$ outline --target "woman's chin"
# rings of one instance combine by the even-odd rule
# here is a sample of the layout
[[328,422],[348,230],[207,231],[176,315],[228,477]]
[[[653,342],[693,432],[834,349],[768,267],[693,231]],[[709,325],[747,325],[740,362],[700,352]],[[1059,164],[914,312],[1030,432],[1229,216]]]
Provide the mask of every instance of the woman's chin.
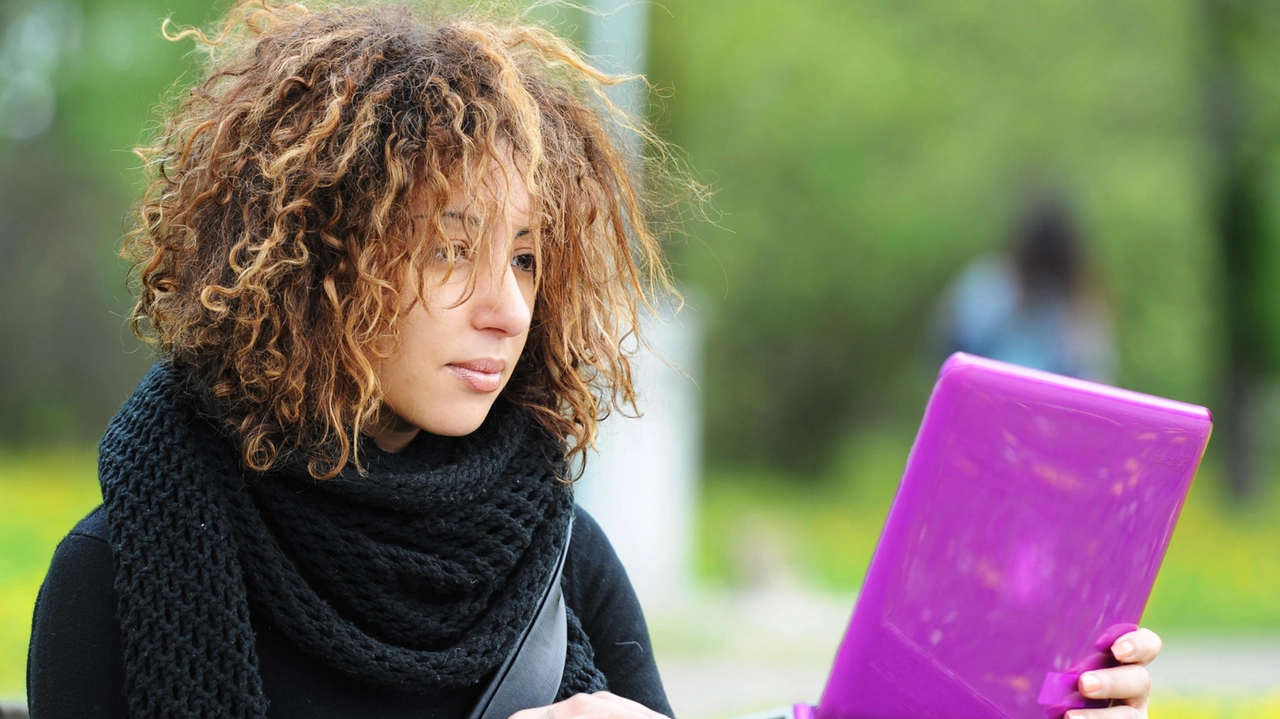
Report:
[[482,425],[492,407],[496,392],[491,397],[473,398],[455,403],[449,403],[431,417],[425,418],[419,426],[427,432],[441,436],[458,437],[473,433]]

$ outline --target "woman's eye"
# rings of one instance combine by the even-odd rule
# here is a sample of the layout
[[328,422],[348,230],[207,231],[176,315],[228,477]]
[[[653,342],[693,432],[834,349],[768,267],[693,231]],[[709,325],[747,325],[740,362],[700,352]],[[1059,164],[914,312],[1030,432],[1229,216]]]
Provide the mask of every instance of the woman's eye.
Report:
[[469,247],[464,243],[456,242],[449,246],[441,246],[437,247],[435,252],[437,260],[448,261],[450,257],[450,249],[452,249],[453,258],[456,263],[467,259],[469,255]]
[[536,256],[532,253],[522,253],[514,256],[511,262],[514,267],[526,272],[533,272],[536,266]]

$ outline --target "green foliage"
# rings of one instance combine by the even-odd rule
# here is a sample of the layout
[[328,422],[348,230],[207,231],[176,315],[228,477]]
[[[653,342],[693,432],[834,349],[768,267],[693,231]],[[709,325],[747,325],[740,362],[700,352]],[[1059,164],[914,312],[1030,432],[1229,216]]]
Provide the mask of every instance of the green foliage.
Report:
[[[663,131],[719,189],[720,225],[691,226],[693,241],[673,248],[675,268],[709,318],[704,393],[710,463],[721,468],[767,467],[797,477],[828,471],[843,442],[870,425],[905,429],[914,423],[913,400],[927,384],[939,358],[929,355],[927,324],[939,294],[966,260],[1002,245],[1021,186],[1038,177],[1060,181],[1072,191],[1117,319],[1123,386],[1192,401],[1211,402],[1221,361],[1220,270],[1209,201],[1214,172],[1204,132],[1205,37],[1199,0],[928,3],[828,0],[673,0],[652,7],[648,67],[666,106],[653,111]],[[144,367],[145,356],[122,325],[128,302],[121,263],[113,256],[142,176],[129,149],[146,139],[158,118],[156,107],[196,79],[193,41],[169,42],[159,32],[165,16],[180,25],[208,25],[230,0],[19,0],[0,14],[6,24],[37,4],[63,7],[68,20],[56,61],[57,117],[52,133],[33,142],[0,144],[0,215],[8,220],[0,244],[10,260],[0,272],[1,333],[26,350],[0,352],[0,438],[13,442],[95,436]],[[1239,46],[1267,208],[1280,207],[1277,135],[1280,89],[1270,32],[1280,24],[1276,0],[1248,3]],[[1268,348],[1280,346],[1280,282],[1252,297]],[[581,41],[583,13],[548,4],[533,14]],[[1267,243],[1258,265],[1280,273],[1280,243]],[[1280,237],[1280,212],[1267,211],[1266,237]]]
[[209,5],[198,0],[19,0],[0,7],[0,36],[9,43],[24,32],[34,38],[22,52],[43,56],[55,91],[53,124],[46,134],[21,141],[0,140],[0,254],[6,259],[0,269],[0,335],[7,339],[0,353],[0,442],[7,444],[44,444],[95,439],[146,367],[146,356],[122,321],[131,304],[124,285],[125,267],[115,254],[130,222],[127,209],[143,178],[131,149],[145,140],[152,122],[151,112],[187,66],[191,42],[173,43],[161,37],[161,21],[171,12],[180,23],[206,23]]
[[674,0],[653,13],[652,79],[674,90],[665,107],[669,135],[719,189],[722,227],[695,228],[697,240],[677,249],[677,268],[686,282],[698,286],[715,321],[708,343],[705,389],[710,457],[715,466],[742,468],[762,463],[790,475],[828,469],[844,437],[870,425],[910,426],[916,417],[911,402],[939,364],[925,352],[929,313],[943,287],[969,258],[1002,245],[1022,185],[1039,178],[1061,181],[1072,193],[1117,321],[1122,385],[1184,400],[1209,402],[1219,355],[1216,287],[1218,264],[1206,201],[1198,4],[1190,1],[917,3],[813,0],[783,4],[758,0]]
[[[650,79],[671,91],[654,117],[718,190],[719,226],[691,226],[693,240],[672,250],[675,267],[710,321],[702,386],[711,466],[699,528],[699,569],[706,582],[741,586],[777,569],[798,582],[847,591],[857,589],[869,560],[938,359],[929,354],[926,328],[937,296],[966,260],[1003,244],[1021,185],[1047,176],[1071,189],[1117,322],[1122,385],[1184,400],[1211,403],[1221,362],[1221,279],[1209,197],[1215,173],[1204,131],[1205,40],[1199,0],[1080,0],[905,3],[894,0],[665,0],[651,9]],[[0,436],[8,442],[97,437],[146,364],[120,321],[128,302],[115,252],[142,175],[129,148],[146,140],[159,103],[193,80],[192,43],[163,40],[161,19],[203,26],[228,3],[191,0],[64,0],[70,19],[56,62],[57,117],[49,135],[21,143],[0,141],[0,337]],[[1257,548],[1280,546],[1274,497],[1229,520],[1219,510],[1212,462],[1196,483],[1146,615],[1156,628],[1233,631],[1280,630],[1280,558]],[[30,609],[56,542],[99,498],[90,451],[0,456],[0,587],[0,697],[21,694]],[[1276,0],[1249,2],[1237,37],[1266,213],[1260,268],[1280,276],[1280,82],[1274,37],[1280,26]],[[1248,702],[1157,702],[1153,717],[1280,717],[1278,697]],[[1280,357],[1280,281],[1251,297],[1272,359]],[[777,539],[781,554],[762,563],[741,553],[742,538]],[[581,12],[552,10],[548,16],[581,38]],[[0,8],[3,24],[43,1],[18,0]]]

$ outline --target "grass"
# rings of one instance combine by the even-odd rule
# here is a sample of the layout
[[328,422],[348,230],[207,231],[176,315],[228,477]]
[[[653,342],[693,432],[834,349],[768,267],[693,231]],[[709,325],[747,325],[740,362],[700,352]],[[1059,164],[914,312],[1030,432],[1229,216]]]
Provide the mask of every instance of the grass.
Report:
[[96,454],[91,448],[43,452],[39,454],[0,453],[0,508],[4,512],[0,527],[0,698],[25,696],[26,649],[29,639],[33,604],[56,545],[72,526],[101,501],[96,476]]
[[1149,709],[1149,715],[1154,719],[1280,719],[1280,692],[1270,696],[1258,698],[1228,699],[1213,698],[1205,699],[1175,698],[1166,699],[1156,698]]
[[[775,475],[737,472],[712,474],[703,483],[695,565],[702,581],[729,587],[763,583],[799,584],[840,592],[854,592],[861,586],[910,446],[911,436],[872,433],[847,450],[835,475],[820,482],[799,482]],[[1142,623],[1161,633],[1230,636],[1280,635],[1280,500],[1275,491],[1244,509],[1228,510],[1218,488],[1216,468],[1208,462],[1198,474],[1162,566]],[[1178,696],[1176,689],[1157,687],[1149,715],[1155,719],[1280,719],[1280,682],[1274,691],[1261,696]]]
[[[892,435],[870,435],[847,453],[832,481],[807,485],[764,474],[717,474],[706,479],[698,531],[697,565],[701,581],[726,586],[778,580],[842,591],[857,590],[872,553],[911,439]],[[1144,622],[1160,631],[1204,633],[1280,633],[1280,561],[1280,507],[1273,497],[1242,513],[1225,513],[1216,493],[1212,467],[1206,467],[1198,478],[1171,545]],[[0,697],[22,697],[32,606],[58,540],[100,500],[93,449],[72,449],[34,454],[0,453],[0,507],[6,511],[0,534]],[[1280,692],[1258,697],[1185,697],[1157,694],[1150,716],[1159,719],[1280,719]]]
[[[704,483],[696,565],[703,580],[727,587],[763,582],[789,582],[842,592],[856,591],[862,582],[909,449],[910,436],[869,435],[846,454],[839,473],[826,481],[802,483],[764,474],[711,474]],[[1227,511],[1217,490],[1215,467],[1206,464],[1197,477],[1170,544],[1143,621],[1156,630],[1178,633],[1252,634],[1262,632],[1280,635],[1280,544],[1280,498],[1275,491],[1243,510]]]

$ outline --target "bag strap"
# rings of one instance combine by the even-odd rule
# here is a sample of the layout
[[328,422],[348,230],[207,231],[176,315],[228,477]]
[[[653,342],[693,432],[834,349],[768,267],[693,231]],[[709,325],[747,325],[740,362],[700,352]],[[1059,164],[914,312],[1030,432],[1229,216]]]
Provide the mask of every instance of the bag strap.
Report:
[[534,618],[518,638],[511,652],[499,668],[469,719],[507,719],[514,713],[523,709],[550,704],[555,698],[562,680],[567,650],[567,627],[566,610],[561,587],[561,580],[572,534],[573,518],[571,514],[563,549]]

